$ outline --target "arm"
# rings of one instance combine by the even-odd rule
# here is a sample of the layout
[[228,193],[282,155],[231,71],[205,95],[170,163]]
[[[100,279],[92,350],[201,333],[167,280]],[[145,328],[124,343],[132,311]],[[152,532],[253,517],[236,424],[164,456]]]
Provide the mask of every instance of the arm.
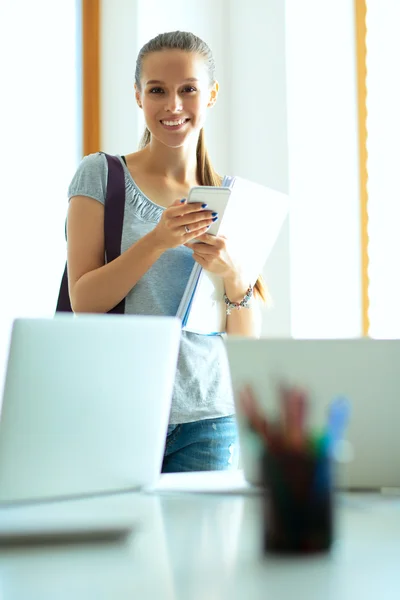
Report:
[[68,255],[67,260],[68,268],[69,290],[72,308],[74,312],[106,313],[121,301],[161,255],[164,251],[155,243],[153,231],[146,235],[115,260],[105,265],[104,258],[104,206],[92,198],[78,196],[71,198],[68,214],[67,230],[68,248]]
[[[253,295],[249,308],[233,309],[227,317],[226,333],[229,335],[239,335],[249,337],[260,337],[261,331],[261,317],[259,301]],[[248,283],[236,276],[224,277],[225,293],[232,302],[240,302],[243,298],[248,288]]]
[[[112,262],[105,264],[104,255],[104,206],[94,199],[84,196],[73,196],[70,202],[68,214],[67,230],[68,248],[67,255],[69,290],[72,308],[74,312],[106,313],[121,301],[166,250],[180,245],[204,233],[212,221],[211,212],[203,210],[200,204],[183,205],[178,201],[164,211],[159,223],[153,231],[144,236]],[[189,225],[190,233],[186,233],[184,225]]]

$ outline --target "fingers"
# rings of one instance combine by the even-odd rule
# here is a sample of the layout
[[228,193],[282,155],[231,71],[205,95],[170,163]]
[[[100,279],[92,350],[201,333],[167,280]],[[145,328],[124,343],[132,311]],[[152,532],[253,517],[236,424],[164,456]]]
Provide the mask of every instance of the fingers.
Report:
[[[163,227],[176,239],[179,237],[181,243],[186,244],[195,239],[204,242],[203,246],[209,245],[213,245],[216,249],[223,248],[225,243],[222,237],[220,242],[216,242],[215,236],[206,235],[209,228],[218,218],[218,214],[210,210],[206,210],[207,205],[201,202],[191,203],[187,203],[186,199],[177,199],[167,208],[162,216],[161,222]],[[205,254],[210,254],[206,249]]]
[[196,203],[184,204],[183,201],[176,200],[165,212],[165,221],[167,225],[171,230],[176,229],[180,229],[186,225],[190,231],[196,231],[199,235],[200,229],[204,229],[201,234],[207,231],[207,229],[218,217],[216,213],[210,210],[205,210],[206,204]]
[[193,213],[173,219],[176,226],[189,226],[191,229],[200,224],[203,226],[210,225],[214,222],[215,218],[209,211],[202,211],[199,213]]
[[198,242],[194,243],[196,244],[190,245],[191,249],[199,255],[204,257],[209,256],[218,256],[218,254],[213,247],[209,246],[206,244]]
[[211,224],[210,224],[209,220],[205,220],[187,224],[179,224],[179,229],[183,229],[186,233],[190,233],[192,238],[196,237],[196,240],[200,236],[204,235],[204,234],[209,228]]
[[170,221],[170,228],[188,226],[190,230],[194,230],[198,231],[201,228],[209,226],[218,219],[218,213],[211,210],[206,210],[207,204],[198,202],[196,203],[187,203],[186,199],[176,200],[166,211],[166,216]]
[[208,230],[209,226],[209,225],[205,226],[197,226],[192,229],[192,228],[188,227],[189,231],[183,231],[185,232],[183,245],[190,247],[190,241],[195,239],[199,236],[203,234]]
[[194,244],[187,243],[186,245],[200,256],[207,257],[213,256],[214,257],[220,257],[225,249],[226,245],[225,238],[219,238],[219,236],[215,236],[206,232],[196,237],[196,243]]
[[[172,205],[167,208],[167,210],[173,217],[186,215],[190,213],[195,213],[203,211],[207,208],[207,204],[201,203],[200,202],[196,203],[187,203],[185,198],[182,200],[176,200]],[[213,211],[205,211],[210,213]]]
[[186,199],[176,199],[169,207],[180,206],[186,202]]
[[225,247],[226,243],[226,238],[221,236],[217,236],[210,234],[206,233],[199,237],[198,240],[206,245],[210,245],[213,246],[218,249],[222,249]]

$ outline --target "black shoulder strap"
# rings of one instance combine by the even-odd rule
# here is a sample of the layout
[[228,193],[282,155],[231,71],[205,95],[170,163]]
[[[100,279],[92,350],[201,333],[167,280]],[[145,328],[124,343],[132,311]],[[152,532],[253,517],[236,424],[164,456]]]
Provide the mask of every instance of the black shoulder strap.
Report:
[[[125,206],[125,177],[123,167],[118,157],[105,154],[108,164],[108,171],[107,188],[104,213],[104,233],[106,261],[110,262],[120,256],[121,252],[121,244]],[[109,311],[109,313],[118,314],[123,314],[125,311],[125,299],[124,299]]]
[[[123,166],[118,158],[104,153],[107,160],[108,166],[107,188],[105,201],[104,214],[104,225],[105,257],[107,262],[110,262],[119,256],[121,252],[121,244],[125,205],[125,179]],[[66,264],[62,278],[56,310],[56,312],[72,312],[69,295],[67,264]],[[125,310],[125,298],[108,312],[112,313],[123,314]]]

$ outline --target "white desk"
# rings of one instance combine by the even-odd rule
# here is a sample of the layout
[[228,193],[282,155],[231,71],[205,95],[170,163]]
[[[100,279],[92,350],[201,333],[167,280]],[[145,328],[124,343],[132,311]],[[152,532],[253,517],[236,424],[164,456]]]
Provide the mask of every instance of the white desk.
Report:
[[[134,600],[295,600],[400,600],[400,498],[375,495],[342,496],[339,503],[337,540],[332,553],[312,558],[288,559],[261,556],[260,497],[247,494],[183,494],[175,491],[170,493],[146,494],[127,494],[24,508],[0,509],[0,519],[52,518],[76,515],[81,518],[85,516],[117,514],[129,518],[136,514],[138,529],[125,542],[62,547],[0,549],[0,600],[87,600],[91,599]],[[207,485],[207,474],[203,474],[204,484]]]

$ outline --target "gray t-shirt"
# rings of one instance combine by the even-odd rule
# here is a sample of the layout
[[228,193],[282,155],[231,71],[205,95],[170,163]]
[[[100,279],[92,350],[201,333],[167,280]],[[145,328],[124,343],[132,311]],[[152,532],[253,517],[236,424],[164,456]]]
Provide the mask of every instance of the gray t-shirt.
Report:
[[[227,356],[224,342],[221,336],[205,336],[183,331],[182,335],[170,417],[170,424],[184,423],[234,414],[234,405]],[[125,314],[175,316],[194,263],[191,250],[183,246],[166,251],[152,266],[135,285],[126,298]],[[159,221],[164,208],[154,203],[142,193],[135,183],[123,160],[119,157],[123,166],[125,175],[126,201],[121,246],[122,253],[138,240],[153,229]],[[108,166],[105,156],[99,152],[83,158],[73,178],[68,190],[68,198],[75,196],[88,196],[104,204],[106,191]]]

